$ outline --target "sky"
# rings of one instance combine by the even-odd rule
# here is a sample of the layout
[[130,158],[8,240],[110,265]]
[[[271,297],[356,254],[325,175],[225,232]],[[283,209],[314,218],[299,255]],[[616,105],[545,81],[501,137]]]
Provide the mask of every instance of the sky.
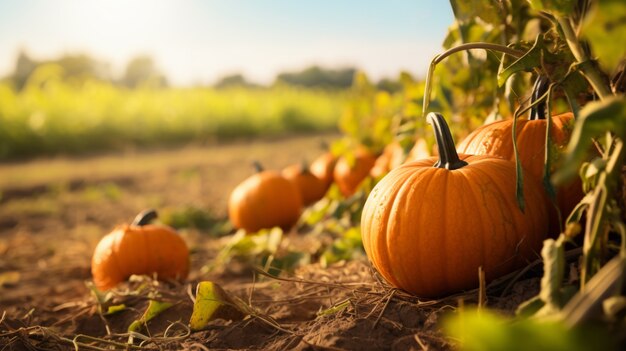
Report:
[[0,77],[13,71],[17,55],[21,49],[35,60],[56,58],[64,54],[86,54],[110,64],[114,74],[121,74],[129,59],[141,55],[150,55],[172,84],[179,85],[212,83],[224,75],[241,73],[250,81],[266,84],[272,82],[277,73],[302,69],[315,64],[330,68],[354,67],[364,70],[372,79],[393,78],[403,69],[417,76],[424,76],[431,58],[441,51],[441,44],[453,17],[449,1],[439,0],[135,0],[0,0]]

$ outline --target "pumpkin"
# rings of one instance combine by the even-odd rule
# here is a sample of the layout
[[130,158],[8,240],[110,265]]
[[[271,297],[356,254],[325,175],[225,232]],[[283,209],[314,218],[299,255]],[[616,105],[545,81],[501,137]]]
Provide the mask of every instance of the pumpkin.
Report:
[[323,180],[317,177],[308,169],[306,162],[301,163],[303,164],[294,164],[283,169],[282,175],[294,184],[298,189],[302,198],[303,205],[307,206],[323,198],[330,185]]
[[112,288],[132,275],[149,275],[156,274],[158,278],[185,280],[189,271],[189,251],[185,242],[175,230],[169,226],[148,224],[158,216],[155,210],[148,210],[139,214],[131,224],[118,227],[102,238],[96,247],[92,258],[91,269],[94,282],[98,289],[105,290]]
[[385,146],[381,155],[377,157],[373,167],[370,171],[370,175],[374,178],[379,178],[385,175],[392,169],[400,165],[405,158],[404,151],[402,147],[399,142],[394,142]]
[[[520,163],[533,177],[542,181],[544,173],[545,145],[547,121],[545,117],[544,105],[541,105],[533,109],[529,118],[519,118],[516,127],[516,138]],[[515,157],[512,137],[513,119],[507,119],[488,124],[480,127],[468,135],[458,146],[459,152],[468,154],[496,156],[515,161]],[[562,216],[560,223],[553,205],[548,206],[551,215],[550,234],[557,235],[560,231],[560,226],[565,218],[583,198],[582,184],[579,178],[575,180],[556,189],[556,204]],[[552,116],[551,133],[551,138],[553,145],[554,162],[558,160],[559,153],[565,149],[570,137],[571,127],[574,117],[571,112]],[[545,92],[546,86],[541,84],[547,84],[541,76],[536,82],[533,94],[533,102]]]
[[540,250],[548,222],[542,188],[538,182],[526,181],[524,194],[527,205],[523,213],[518,206],[516,198],[515,163],[491,156],[458,155],[444,119],[440,114],[431,113],[426,117],[434,127],[440,158],[433,157],[405,164],[393,170],[374,187],[364,206],[361,222],[361,230],[364,248],[371,263],[390,284],[422,297],[435,297],[477,287],[479,282],[478,270],[481,266],[488,281],[503,275],[534,259]]
[[309,167],[310,172],[317,177],[325,182],[327,186],[331,185],[333,181],[333,176],[334,168],[337,162],[337,158],[332,152],[327,152],[317,157]]
[[342,194],[347,197],[353,195],[361,183],[369,174],[375,163],[377,158],[375,154],[374,154],[364,147],[358,147],[352,154],[343,156],[339,158],[335,166],[333,174],[334,180]]
[[258,165],[257,173],[247,178],[232,191],[228,203],[228,212],[230,220],[235,227],[244,229],[248,232],[256,232],[261,229],[274,227],[278,226],[285,230],[289,230],[298,220],[302,209],[302,199],[298,187],[277,171],[264,170]]

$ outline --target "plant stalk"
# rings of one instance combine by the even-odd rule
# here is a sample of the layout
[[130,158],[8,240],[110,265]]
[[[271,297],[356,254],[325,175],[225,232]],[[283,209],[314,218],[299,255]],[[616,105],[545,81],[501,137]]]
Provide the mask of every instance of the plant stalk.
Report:
[[425,84],[425,89],[423,101],[423,111],[422,116],[425,116],[430,100],[432,80],[433,74],[437,64],[447,57],[453,54],[461,51],[465,51],[473,49],[482,49],[496,51],[518,58],[522,57],[525,53],[525,52],[507,47],[503,45],[483,42],[473,42],[464,44],[451,48],[440,54],[435,56],[431,62],[427,74]]
[[612,94],[609,87],[602,78],[602,76],[583,49],[578,40],[570,21],[567,17],[558,16],[556,19],[559,25],[562,30],[569,48],[580,66],[581,71],[591,85],[594,90],[601,99],[609,98]]

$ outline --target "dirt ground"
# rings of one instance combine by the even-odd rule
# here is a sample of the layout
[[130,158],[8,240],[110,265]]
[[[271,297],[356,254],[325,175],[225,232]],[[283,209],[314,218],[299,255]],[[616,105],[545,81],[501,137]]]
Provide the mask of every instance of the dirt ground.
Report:
[[[262,276],[249,268],[208,272],[203,269],[213,258],[229,236],[218,238],[202,229],[180,231],[191,248],[191,274],[184,284],[157,282],[146,277],[123,284],[115,290],[110,304],[123,304],[128,307],[121,312],[104,316],[89,286],[91,254],[98,240],[118,224],[131,221],[135,214],[146,208],[164,209],[191,206],[205,209],[217,218],[224,218],[227,198],[231,189],[252,172],[251,162],[256,159],[272,170],[321,154],[320,141],[333,141],[338,135],[321,135],[267,141],[239,142],[226,145],[182,148],[175,150],[132,151],[122,154],[74,158],[61,158],[0,165],[0,331],[0,350],[113,349],[174,349],[202,350],[215,349],[390,350],[425,349],[432,350],[453,348],[454,342],[443,337],[438,324],[442,316],[455,309],[460,299],[467,303],[476,303],[479,293],[473,292],[440,300],[421,300],[390,288],[380,281],[365,259],[338,263],[323,269],[318,263],[306,265],[279,279]],[[197,282],[205,280],[217,282],[254,309],[256,315],[233,321],[217,319],[204,331],[190,332],[187,326],[193,305],[192,296]],[[522,301],[537,293],[538,276],[530,269],[525,279],[506,287],[510,279],[494,283],[489,290],[488,305],[510,312]],[[140,334],[127,334],[128,325],[144,312],[150,296],[156,293],[175,305],[150,321]],[[307,233],[288,233],[285,240],[298,243]],[[133,346],[128,346],[129,337],[134,339]]]

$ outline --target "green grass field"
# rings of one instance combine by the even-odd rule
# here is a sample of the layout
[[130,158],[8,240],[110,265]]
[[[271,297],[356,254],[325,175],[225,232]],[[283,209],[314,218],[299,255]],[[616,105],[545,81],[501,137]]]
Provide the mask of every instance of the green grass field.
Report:
[[70,154],[121,149],[129,147],[197,143],[257,136],[270,136],[335,130],[347,97],[346,93],[281,86],[261,89],[233,88],[222,90],[207,88],[176,88],[154,89],[148,87],[136,89],[127,89],[104,82],[88,81],[77,83],[65,82],[55,78],[52,71],[33,76],[23,90],[17,92],[8,84],[0,83],[0,160],[57,154]]

